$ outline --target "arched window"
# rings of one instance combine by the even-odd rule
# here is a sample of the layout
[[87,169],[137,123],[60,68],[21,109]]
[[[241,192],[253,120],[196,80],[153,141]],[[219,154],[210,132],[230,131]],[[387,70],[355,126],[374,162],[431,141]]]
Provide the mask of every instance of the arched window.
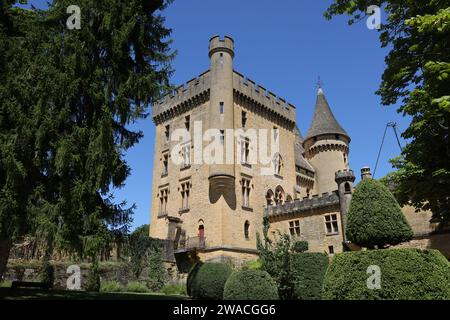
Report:
[[199,223],[198,231],[198,235],[199,243],[198,243],[200,248],[204,248],[205,246],[205,228],[203,222],[203,220],[200,220]]
[[286,200],[286,202],[291,202],[292,200],[292,199],[291,195],[287,195]]
[[347,181],[344,186],[345,192],[346,193],[351,193],[351,188],[349,183]]
[[284,198],[284,191],[282,187],[280,186],[278,186],[275,191],[275,203],[276,205],[280,205],[283,204]]
[[267,206],[270,206],[274,204],[274,194],[272,190],[270,189],[269,189],[266,194],[266,202]]
[[244,228],[244,235],[246,239],[249,239],[249,227],[250,225],[248,221],[249,220],[245,221]]
[[281,175],[281,171],[283,164],[282,158],[280,154],[278,153],[277,152],[274,156],[273,160],[274,166],[274,174],[279,175]]

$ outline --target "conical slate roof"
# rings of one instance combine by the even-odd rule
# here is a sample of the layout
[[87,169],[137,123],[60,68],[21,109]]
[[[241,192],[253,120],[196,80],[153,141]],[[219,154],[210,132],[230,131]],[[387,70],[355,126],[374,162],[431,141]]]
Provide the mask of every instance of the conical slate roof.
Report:
[[338,134],[343,135],[349,138],[348,134],[346,132],[337,121],[332,112],[323,92],[322,88],[319,88],[316,101],[315,110],[312,123],[307,133],[306,140],[319,135],[328,134]]
[[294,144],[295,164],[300,167],[304,169],[308,170],[312,172],[315,172],[314,168],[310,165],[308,161],[303,157],[304,149],[302,145],[303,143],[303,138],[300,131],[297,126],[296,126],[294,130],[295,137]]

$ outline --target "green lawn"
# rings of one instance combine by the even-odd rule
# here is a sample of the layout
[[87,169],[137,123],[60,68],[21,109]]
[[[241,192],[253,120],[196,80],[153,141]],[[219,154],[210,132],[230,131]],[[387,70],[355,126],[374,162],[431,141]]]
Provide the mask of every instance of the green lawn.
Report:
[[187,297],[178,295],[165,295],[153,293],[99,293],[79,291],[53,290],[45,291],[38,289],[31,289],[26,288],[13,290],[9,288],[0,288],[0,300],[183,300],[188,299]]

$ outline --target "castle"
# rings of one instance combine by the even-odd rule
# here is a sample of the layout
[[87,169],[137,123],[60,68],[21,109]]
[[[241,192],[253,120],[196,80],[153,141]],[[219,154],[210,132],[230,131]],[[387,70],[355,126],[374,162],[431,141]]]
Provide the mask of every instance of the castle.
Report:
[[[156,127],[154,158],[150,237],[168,240],[170,252],[185,253],[195,249],[202,260],[231,260],[237,262],[256,258],[256,234],[262,232],[263,215],[268,216],[270,223],[270,233],[274,235],[279,231],[309,242],[309,250],[333,254],[346,250],[347,242],[345,238],[346,216],[353,191],[355,176],[349,165],[349,146],[351,138],[335,118],[322,89],[318,89],[313,120],[304,138],[296,125],[296,107],[233,69],[234,41],[229,37],[213,36],[209,42],[210,69],[173,91],[154,104],[152,117]],[[264,145],[257,135],[247,135],[246,130],[266,133],[266,138],[278,146],[277,152],[271,155],[270,163],[258,161],[249,161]],[[215,161],[205,161],[202,156],[214,148]],[[228,150],[223,154],[217,151],[216,146],[224,146]],[[361,175],[370,177],[370,170],[364,169]]]

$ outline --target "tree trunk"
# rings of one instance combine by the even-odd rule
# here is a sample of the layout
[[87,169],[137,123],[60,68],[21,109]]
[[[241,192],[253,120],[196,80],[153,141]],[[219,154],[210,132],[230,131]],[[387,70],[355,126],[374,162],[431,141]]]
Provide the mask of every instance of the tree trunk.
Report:
[[1,282],[3,280],[3,276],[6,270],[8,259],[10,254],[10,250],[12,245],[12,241],[10,239],[6,238],[0,238],[0,280]]

